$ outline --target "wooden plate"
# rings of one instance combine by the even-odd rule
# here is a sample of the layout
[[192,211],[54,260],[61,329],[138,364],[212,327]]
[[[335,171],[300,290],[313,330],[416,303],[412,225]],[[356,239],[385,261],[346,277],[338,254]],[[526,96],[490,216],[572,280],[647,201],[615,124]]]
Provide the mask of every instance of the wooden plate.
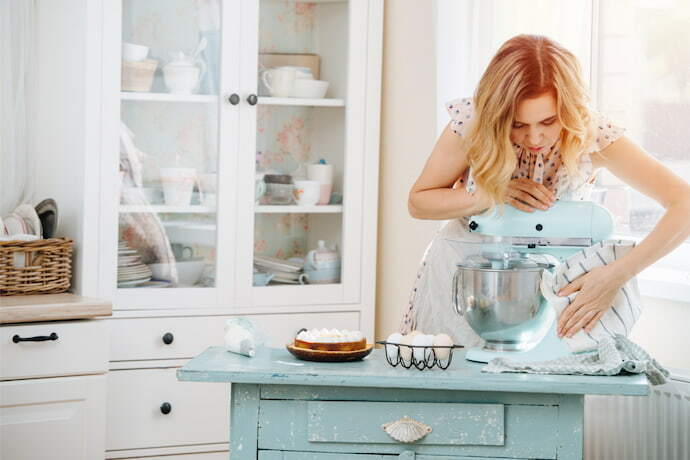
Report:
[[374,346],[373,344],[367,344],[365,348],[359,350],[347,351],[329,351],[315,350],[296,347],[295,348],[294,343],[288,343],[286,346],[289,352],[299,359],[308,361],[329,362],[343,362],[359,360],[370,354]]

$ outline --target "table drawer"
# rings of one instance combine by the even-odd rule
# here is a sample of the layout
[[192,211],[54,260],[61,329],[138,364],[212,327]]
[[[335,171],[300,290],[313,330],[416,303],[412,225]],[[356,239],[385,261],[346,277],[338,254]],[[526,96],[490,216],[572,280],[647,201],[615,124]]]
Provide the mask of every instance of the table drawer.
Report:
[[[557,444],[558,406],[548,406],[495,403],[452,403],[356,401],[260,400],[258,448],[270,450],[391,454],[412,450],[418,455],[470,456],[524,458],[556,458]],[[432,431],[418,441],[409,444],[394,440],[382,428],[383,424],[398,420],[407,416],[431,427]]]
[[[404,436],[420,436],[419,443],[443,445],[485,445],[500,446],[504,445],[504,404],[440,403],[414,403],[335,401],[309,401],[307,405],[307,438],[311,443],[328,442],[351,443],[387,443],[414,442],[418,439],[405,439]],[[430,433],[420,429],[424,426],[430,427]],[[387,433],[383,427],[386,423],[391,434]],[[414,431],[419,429],[419,434],[415,435]]]
[[204,384],[180,382],[176,379],[176,367],[166,369],[151,369],[110,371],[108,374],[106,450],[147,448],[196,444],[225,443],[229,440],[228,420],[229,394],[230,384]]
[[[223,345],[225,321],[233,316],[202,316],[198,317],[179,317],[120,319],[115,318],[110,321],[110,361],[173,359],[193,358],[211,345]],[[301,328],[320,328],[359,329],[359,312],[330,312],[328,313],[304,313],[261,315],[250,315],[246,316],[264,332],[269,340],[269,345],[281,347]]]
[[[26,324],[17,324],[3,325],[0,330],[0,380],[20,379],[102,373],[107,372],[107,359],[108,341],[106,320],[81,320]],[[50,337],[52,333],[56,339],[40,341],[13,341],[14,336],[24,338]]]

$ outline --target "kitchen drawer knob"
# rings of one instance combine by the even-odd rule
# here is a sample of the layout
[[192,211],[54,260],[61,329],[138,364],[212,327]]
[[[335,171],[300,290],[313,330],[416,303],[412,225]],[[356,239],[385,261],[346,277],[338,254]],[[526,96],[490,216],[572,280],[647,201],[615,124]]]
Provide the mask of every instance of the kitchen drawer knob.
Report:
[[240,102],[240,97],[238,94],[234,93],[228,97],[229,104],[236,105]]
[[170,403],[168,402],[164,402],[160,407],[160,411],[164,414],[166,415],[170,413],[172,409],[172,407]]
[[58,335],[54,332],[47,336],[38,336],[23,338],[18,335],[14,335],[12,339],[14,343],[25,342],[34,342],[49,341],[53,341],[58,340]]
[[164,344],[168,345],[172,344],[174,340],[174,336],[172,333],[168,332],[163,335],[162,340],[164,343]]
[[384,424],[381,427],[389,436],[399,442],[406,443],[410,443],[415,442],[424,437],[432,431],[431,427],[423,423],[406,416],[398,420]]
[[258,97],[254,94],[250,94],[247,98],[247,102],[251,105],[256,105],[258,101]]

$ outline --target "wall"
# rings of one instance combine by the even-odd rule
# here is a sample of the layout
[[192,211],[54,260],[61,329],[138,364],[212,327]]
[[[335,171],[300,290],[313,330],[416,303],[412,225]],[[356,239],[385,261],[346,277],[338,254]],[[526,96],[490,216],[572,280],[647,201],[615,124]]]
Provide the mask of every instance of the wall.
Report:
[[[421,171],[436,139],[436,118],[437,114],[434,10],[425,3],[411,0],[387,1],[385,10],[382,103],[381,160],[380,176],[376,334],[377,341],[398,328],[424,250],[440,222],[412,220],[407,211],[407,196],[409,189]],[[640,344],[664,365],[677,368],[690,369],[690,336],[687,332],[687,326],[690,322],[690,303],[643,298],[644,311],[632,335],[633,340]]]
[[417,268],[425,249],[439,222],[413,220],[407,212],[407,196],[410,188],[422,169],[436,139],[436,119],[434,11],[427,3],[410,0],[396,0],[385,3],[382,101],[379,214],[378,233],[378,255],[376,340],[384,338],[397,327],[408,300]]

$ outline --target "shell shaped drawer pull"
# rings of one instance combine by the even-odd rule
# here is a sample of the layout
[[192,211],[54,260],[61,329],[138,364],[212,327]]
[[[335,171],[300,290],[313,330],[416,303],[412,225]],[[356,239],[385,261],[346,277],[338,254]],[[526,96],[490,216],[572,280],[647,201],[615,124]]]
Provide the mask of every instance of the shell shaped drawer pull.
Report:
[[410,443],[418,441],[432,431],[431,427],[425,424],[415,420],[407,416],[405,416],[398,420],[391,422],[382,425],[382,429],[395,440],[404,443]]

